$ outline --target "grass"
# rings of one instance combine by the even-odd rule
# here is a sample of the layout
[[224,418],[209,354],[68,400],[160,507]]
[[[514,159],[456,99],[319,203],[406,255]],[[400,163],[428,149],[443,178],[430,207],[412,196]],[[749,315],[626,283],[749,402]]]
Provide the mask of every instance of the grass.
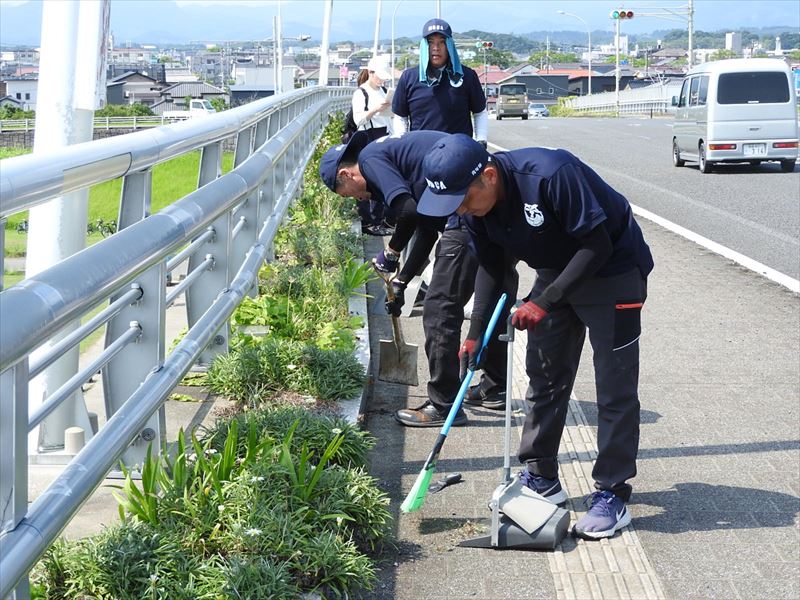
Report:
[[[200,157],[200,151],[195,151],[154,166],[153,171],[151,210],[153,214],[196,189]],[[88,223],[94,223],[99,219],[109,222],[118,218],[119,204],[122,186],[122,177],[90,187],[89,194]],[[9,217],[6,223],[5,257],[17,257],[26,255],[27,235],[16,231],[18,224],[28,218],[28,211],[23,211]],[[28,153],[28,149],[12,148],[14,149],[0,149],[0,159]],[[233,166],[233,152],[223,153],[222,168],[223,173],[229,172]],[[87,246],[100,241],[102,237],[99,233],[87,236]]]

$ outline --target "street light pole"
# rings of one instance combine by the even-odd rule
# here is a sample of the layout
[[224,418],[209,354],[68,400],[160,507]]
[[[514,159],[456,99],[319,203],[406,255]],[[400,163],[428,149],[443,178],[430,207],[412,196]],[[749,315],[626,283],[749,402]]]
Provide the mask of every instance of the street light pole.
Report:
[[395,17],[398,9],[403,0],[398,0],[393,11],[392,17],[391,30],[391,86],[394,87],[395,85]]
[[273,95],[278,95],[278,87],[277,64],[277,46],[276,42],[278,33],[277,30],[277,16],[273,16],[273,37],[272,54],[273,62],[272,60],[273,68]]
[[556,13],[573,17],[581,21],[587,27],[588,41],[588,69],[589,73],[588,78],[588,95],[592,95],[592,55],[591,32],[587,22],[581,17],[575,14],[567,12],[559,9]]
[[278,0],[277,17],[277,34],[275,40],[275,45],[277,48],[277,60],[276,67],[278,72],[277,77],[277,93],[282,95],[283,89],[282,72],[283,68],[282,45],[282,29],[281,6],[281,1]]
[[486,48],[484,45],[483,49],[484,67],[484,97],[488,99],[488,69],[486,55]]

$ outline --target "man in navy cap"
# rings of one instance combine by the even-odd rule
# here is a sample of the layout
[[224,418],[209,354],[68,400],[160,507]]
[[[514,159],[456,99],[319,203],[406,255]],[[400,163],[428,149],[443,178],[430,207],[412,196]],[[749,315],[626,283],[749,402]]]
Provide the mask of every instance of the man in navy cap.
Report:
[[511,323],[518,329],[528,329],[526,368],[530,382],[526,396],[530,408],[523,429],[518,459],[527,466],[519,476],[526,485],[557,504],[567,499],[558,478],[558,450],[587,328],[593,353],[598,411],[598,453],[593,472],[595,486],[588,512],[574,525],[573,534],[586,539],[608,538],[631,522],[627,506],[633,487],[626,481],[635,476],[639,437],[638,367],[641,310],[646,297],[646,279],[653,267],[652,256],[627,200],[602,180],[594,171],[566,150],[529,148],[491,154],[468,136],[454,134],[436,142],[424,161],[423,170],[429,186],[417,207],[421,215],[442,216],[456,212],[465,220],[476,249],[480,266],[476,284],[476,298],[470,330],[461,349],[474,361],[478,346],[478,334],[502,288],[501,266],[514,259],[523,260],[538,273],[532,289],[514,315]]
[[477,74],[474,70],[461,64],[454,44],[450,25],[442,19],[432,19],[424,24],[420,46],[420,66],[406,69],[400,77],[392,101],[392,109],[394,113],[393,132],[398,134],[408,130],[435,130],[450,133],[464,133],[485,143],[487,139],[488,115],[486,108],[486,99]]
[[[386,311],[399,317],[406,283],[421,270],[444,224],[444,219],[417,219],[416,201],[427,188],[422,173],[422,162],[429,149],[446,134],[433,131],[408,132],[400,137],[385,137],[369,144],[369,138],[359,131],[347,143],[329,149],[320,160],[320,176],[328,188],[340,195],[386,202],[397,212],[397,226],[388,246],[402,252],[414,232],[417,236],[401,271],[392,282],[396,298],[395,302],[387,302]],[[457,355],[463,318],[463,304],[472,294],[477,263],[460,239],[450,242],[450,235],[443,235],[437,249],[431,286],[423,311],[423,324],[426,332],[425,347],[429,363],[428,401],[418,408],[398,410],[395,417],[402,425],[422,427],[440,426],[444,423],[459,387],[459,365],[449,360]],[[505,382],[505,351],[495,343],[490,350],[481,383],[475,386],[476,390],[487,389]],[[452,425],[462,425],[468,421],[460,409]],[[460,276],[458,269],[467,270],[469,277]]]
[[[454,44],[450,25],[442,19],[431,19],[423,25],[419,66],[405,70],[401,76],[393,98],[394,134],[406,131],[431,130],[471,135],[486,147],[488,120],[485,97],[476,72],[461,64]],[[464,318],[464,306],[472,295],[477,264],[468,249],[469,237],[458,218],[453,216],[448,222],[437,247],[433,275],[423,309],[423,325],[426,332],[437,331],[438,335],[426,335],[426,351],[429,361],[430,374],[428,387],[430,403],[416,409],[403,409],[395,415],[400,423],[411,426],[440,424],[439,414],[447,412],[460,386],[459,369],[451,364],[450,358],[457,353],[460,342],[460,331]],[[464,401],[467,406],[500,409],[505,407],[505,351],[494,336],[488,348],[481,382],[470,389]],[[384,273],[396,270],[399,257],[390,241],[389,247],[373,259],[374,268]],[[402,300],[404,286],[409,280],[402,274],[396,278],[398,297]]]

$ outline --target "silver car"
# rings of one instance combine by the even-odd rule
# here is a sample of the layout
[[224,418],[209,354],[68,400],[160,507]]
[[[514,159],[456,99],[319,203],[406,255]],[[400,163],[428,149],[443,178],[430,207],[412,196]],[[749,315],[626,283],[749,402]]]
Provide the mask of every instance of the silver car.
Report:
[[534,117],[549,117],[549,111],[545,104],[537,103],[530,103],[528,107],[528,112],[529,116]]

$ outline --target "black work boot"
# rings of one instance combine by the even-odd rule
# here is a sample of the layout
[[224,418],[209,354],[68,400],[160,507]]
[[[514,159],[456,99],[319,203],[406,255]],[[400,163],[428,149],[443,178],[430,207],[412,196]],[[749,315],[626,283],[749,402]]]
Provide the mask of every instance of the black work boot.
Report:
[[487,394],[482,390],[480,385],[476,385],[470,387],[464,401],[464,403],[470,406],[478,406],[493,410],[504,410],[506,403],[506,391],[504,390]]
[[[449,411],[441,412],[430,401],[414,409],[402,409],[395,412],[395,419],[402,425],[413,427],[441,427],[448,417]],[[462,408],[459,409],[451,426],[459,426],[467,423],[467,418]]]

